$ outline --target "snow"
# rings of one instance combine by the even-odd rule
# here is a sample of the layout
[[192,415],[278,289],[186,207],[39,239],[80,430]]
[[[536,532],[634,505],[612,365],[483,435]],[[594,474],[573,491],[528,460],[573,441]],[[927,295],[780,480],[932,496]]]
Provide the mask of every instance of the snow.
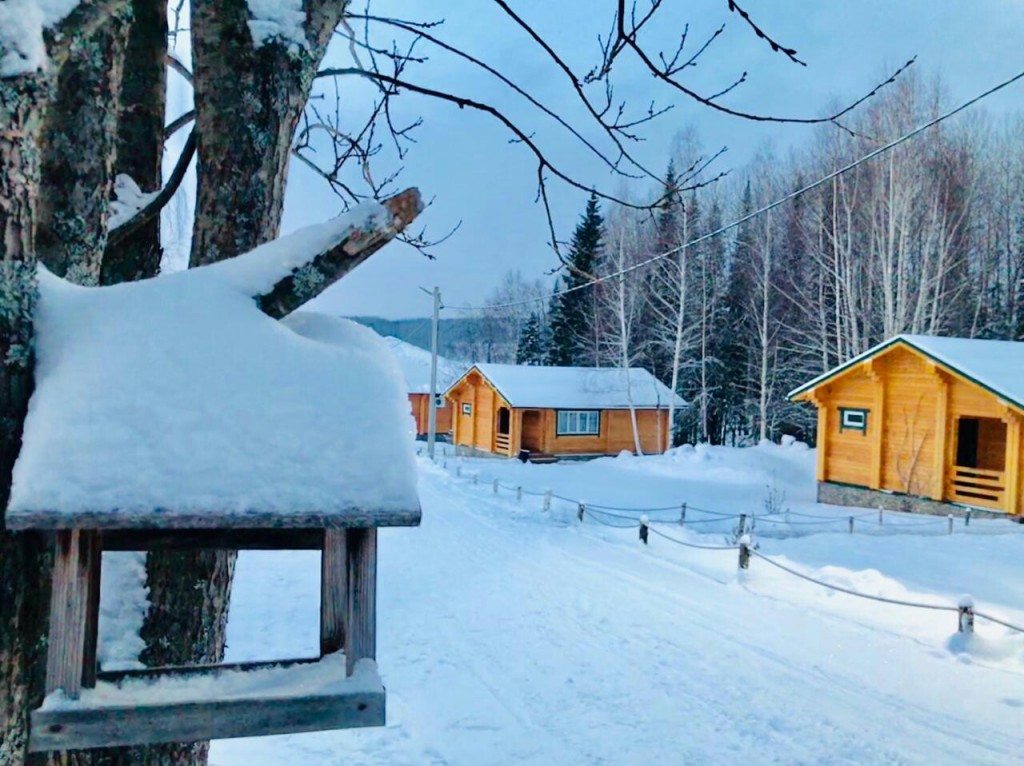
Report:
[[789,393],[790,397],[815,387],[837,373],[873,356],[881,350],[895,343],[903,342],[948,367],[973,379],[983,386],[1019,406],[1024,407],[1024,342],[903,334],[880,344],[852,359],[843,365],[818,377]]
[[150,526],[179,514],[335,514],[353,510],[408,511],[418,508],[412,446],[408,441],[408,403],[401,375],[381,338],[368,329],[342,319],[298,313],[279,323],[260,312],[252,298],[354,227],[379,220],[379,206],[372,205],[333,222],[303,230],[228,262],[133,283],[99,288],[81,288],[40,270],[35,379],[6,520],[11,527],[44,513],[61,520],[79,514],[116,512],[120,526]]
[[49,64],[43,34],[45,29],[55,26],[74,10],[80,0],[6,0],[0,4],[0,78],[15,77],[46,69]]
[[[624,409],[629,407],[627,392],[631,392],[633,406],[640,408],[667,407],[674,394],[644,368],[630,368],[627,373],[618,368],[551,367],[481,363],[475,366],[495,387],[512,407],[530,407],[564,409]],[[675,396],[677,407],[686,403]]]
[[113,230],[126,223],[130,220],[159,194],[159,191],[146,193],[142,191],[136,182],[128,174],[117,174],[114,183],[114,198],[111,202],[107,225],[108,230]]
[[[395,357],[402,371],[406,384],[407,393],[426,394],[431,393],[431,353],[423,349],[394,337],[388,336],[385,340]],[[465,371],[467,365],[439,356],[437,372],[437,393],[444,393]]]
[[[216,766],[355,763],[365,766],[699,763],[913,764],[960,763],[1004,765],[1024,763],[1018,726],[1024,703],[1024,638],[978,618],[973,637],[956,633],[957,615],[867,601],[807,583],[756,558],[740,580],[736,552],[685,549],[652,534],[648,546],[639,543],[636,527],[617,529],[575,519],[574,505],[557,499],[546,514],[539,495],[492,494],[491,481],[610,505],[659,507],[687,500],[693,508],[761,513],[770,493],[794,514],[792,526],[771,531],[758,520],[753,536],[760,552],[804,573],[873,594],[955,605],[961,593],[972,592],[981,610],[1024,623],[1024,582],[1019,575],[1023,528],[1005,520],[976,520],[945,535],[945,520],[887,512],[883,527],[848,535],[845,524],[853,510],[814,503],[814,450],[794,443],[738,449],[698,446],[665,454],[541,465],[447,456],[447,471],[424,460],[419,463],[424,523],[416,532],[381,530],[378,659],[388,693],[387,728],[215,741],[210,762]],[[293,656],[316,647],[319,561],[315,552],[241,552],[228,625],[227,660]],[[663,525],[655,527],[685,541],[719,545],[735,521],[716,522],[707,533]],[[796,513],[835,516],[837,525],[800,527]],[[678,511],[647,512],[652,523],[678,517]]]
[[247,23],[256,48],[271,42],[280,42],[293,51],[306,46],[305,26],[306,18],[302,0],[246,0],[251,18]]
[[101,582],[98,661],[103,668],[109,670],[133,669],[144,667],[138,658],[145,645],[140,636],[140,631],[149,605],[144,552],[118,552],[108,551],[103,553],[101,569]]
[[59,689],[46,696],[41,710],[65,710],[128,707],[151,704],[174,704],[215,699],[220,700],[261,699],[268,698],[279,699],[306,696],[383,692],[375,662],[364,658],[356,662],[351,676],[346,676],[345,655],[337,653],[312,662],[286,666],[274,666],[250,670],[229,669],[214,673],[129,679],[119,683],[98,682],[94,688],[82,690],[78,699],[70,699]]

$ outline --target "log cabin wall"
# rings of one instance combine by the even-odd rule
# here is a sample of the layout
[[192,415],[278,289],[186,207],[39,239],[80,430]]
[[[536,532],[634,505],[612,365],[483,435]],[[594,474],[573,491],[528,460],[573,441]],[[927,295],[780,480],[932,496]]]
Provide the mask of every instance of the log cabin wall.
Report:
[[[419,393],[410,393],[408,396],[412,413],[416,423],[416,429],[417,435],[426,435],[429,430],[429,412],[430,398],[429,394]],[[448,434],[452,428],[452,409],[449,401],[444,400],[444,406],[438,406],[436,412],[436,433],[441,434]]]
[[[1024,467],[1021,451],[1021,412],[959,372],[939,364],[912,348],[896,345],[854,366],[807,394],[818,407],[818,481],[840,483],[1020,513],[1024,505],[1020,477]],[[866,429],[844,427],[843,411],[865,411]],[[962,430],[974,449],[957,453]]]

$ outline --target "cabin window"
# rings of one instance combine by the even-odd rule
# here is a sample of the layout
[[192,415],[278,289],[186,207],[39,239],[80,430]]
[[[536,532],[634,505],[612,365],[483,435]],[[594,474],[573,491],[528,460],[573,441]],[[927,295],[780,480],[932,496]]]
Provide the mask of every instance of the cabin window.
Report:
[[595,410],[563,410],[557,412],[557,435],[598,435],[600,431],[600,412]]
[[472,415],[472,404],[467,402],[463,402],[461,406],[461,410],[463,415]]
[[840,431],[851,430],[863,432],[867,431],[868,410],[856,408],[840,408]]
[[498,409],[497,428],[497,433],[503,435],[510,435],[510,410],[504,406]]

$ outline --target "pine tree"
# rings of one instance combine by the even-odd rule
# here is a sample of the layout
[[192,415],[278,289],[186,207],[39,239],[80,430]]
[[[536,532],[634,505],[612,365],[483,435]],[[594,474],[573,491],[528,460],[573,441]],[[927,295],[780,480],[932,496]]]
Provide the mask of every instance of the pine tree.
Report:
[[545,352],[545,344],[542,329],[538,315],[534,311],[526,320],[519,338],[516,357],[516,363],[522,365],[539,366],[544,364]]
[[574,232],[568,259],[568,272],[560,278],[559,291],[574,290],[570,292],[560,292],[553,296],[550,313],[550,338],[546,358],[547,364],[556,366],[597,365],[597,348],[594,319],[594,296],[591,288],[575,289],[591,280],[601,255],[604,234],[603,227],[604,222],[599,209],[597,195],[592,193],[587,202],[585,211]]

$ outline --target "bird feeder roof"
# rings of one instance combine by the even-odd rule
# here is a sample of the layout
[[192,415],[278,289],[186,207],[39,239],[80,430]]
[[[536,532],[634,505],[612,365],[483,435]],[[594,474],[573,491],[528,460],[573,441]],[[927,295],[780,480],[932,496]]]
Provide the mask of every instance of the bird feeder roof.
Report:
[[372,331],[341,319],[299,312],[279,322],[262,313],[253,301],[343,230],[373,226],[381,206],[368,204],[343,217],[290,235],[230,261],[133,283],[97,288],[77,287],[41,269],[36,317],[35,380],[5,522],[9,529],[154,529],[287,528],[410,525],[420,520],[405,381],[383,341]]

